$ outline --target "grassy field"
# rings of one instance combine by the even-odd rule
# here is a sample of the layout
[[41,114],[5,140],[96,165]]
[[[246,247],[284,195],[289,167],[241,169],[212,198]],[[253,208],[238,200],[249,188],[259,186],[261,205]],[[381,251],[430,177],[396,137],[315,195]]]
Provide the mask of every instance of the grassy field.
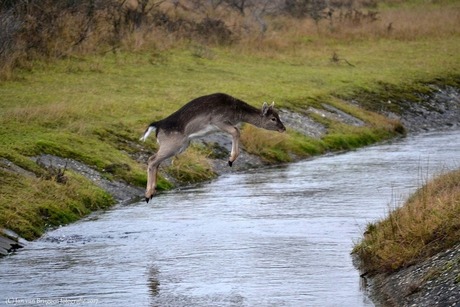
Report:
[[421,261],[439,252],[447,249],[458,243],[460,235],[460,221],[458,217],[460,213],[460,169],[442,175],[428,182],[411,196],[403,206],[391,212],[388,217],[380,221],[368,225],[363,240],[355,246],[354,252],[358,254],[362,262],[362,269],[367,272],[376,273],[388,273]]
[[[78,160],[102,172],[109,178],[120,179],[142,187],[146,180],[144,166],[131,156],[141,148],[154,152],[157,147],[153,139],[141,144],[138,140],[148,123],[166,116],[193,98],[215,92],[225,92],[260,107],[263,101],[275,101],[278,107],[304,112],[311,106],[321,108],[321,103],[326,102],[365,121],[365,127],[352,127],[323,119],[329,133],[322,139],[310,139],[289,129],[287,134],[275,137],[248,126],[243,127],[242,142],[248,151],[261,156],[269,163],[290,161],[293,155],[301,158],[329,151],[351,149],[395,136],[398,123],[345,102],[364,93],[373,93],[376,102],[384,104],[394,94],[385,90],[390,87],[402,94],[427,89],[425,84],[437,80],[458,82],[460,74],[460,57],[458,51],[460,44],[460,4],[444,0],[444,5],[432,4],[412,7],[392,6],[383,7],[379,23],[358,26],[344,24],[333,31],[327,21],[316,26],[309,21],[281,20],[262,37],[248,37],[233,45],[219,46],[182,41],[170,47],[149,47],[149,42],[136,42],[144,47],[136,51],[117,50],[101,54],[71,55],[59,60],[37,61],[24,65],[0,85],[0,156],[36,174],[36,179],[5,171],[0,161],[0,227],[9,228],[30,239],[39,236],[47,227],[69,222],[95,209],[107,207],[114,201],[104,192],[94,186],[87,180],[67,170],[69,181],[63,185],[48,179],[48,171],[36,165],[28,158],[45,153]],[[182,181],[206,180],[215,176],[209,165],[207,149],[192,146],[179,162],[165,171]],[[411,22],[422,16],[426,20],[436,20],[422,31]],[[159,186],[165,190],[172,185],[162,178]],[[396,20],[388,30],[390,20]]]

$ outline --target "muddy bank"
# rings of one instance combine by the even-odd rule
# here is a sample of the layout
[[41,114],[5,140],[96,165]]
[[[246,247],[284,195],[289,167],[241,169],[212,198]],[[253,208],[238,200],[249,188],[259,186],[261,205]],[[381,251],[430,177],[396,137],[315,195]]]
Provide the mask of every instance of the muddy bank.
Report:
[[[430,94],[418,94],[419,98],[419,102],[403,101],[400,103],[404,105],[404,110],[400,118],[401,122],[409,132],[421,132],[442,129],[456,129],[460,127],[460,89],[449,86],[442,88],[436,86]],[[389,116],[394,116],[394,114],[389,114]]]
[[364,275],[363,279],[366,288],[369,294],[376,306],[445,306],[460,306],[460,243],[452,248],[437,254],[420,263],[410,266],[390,275],[382,274],[370,277]]
[[24,247],[27,242],[18,235],[12,231],[6,229],[0,228],[0,256],[6,255],[19,249]]
[[460,127],[460,88],[457,86],[449,86],[429,85],[427,90],[423,93],[419,92],[407,93],[395,88],[390,88],[382,94],[367,93],[355,99],[351,99],[349,102],[382,114],[391,119],[397,120],[401,122],[407,132],[412,133],[416,133],[447,129],[456,129]]

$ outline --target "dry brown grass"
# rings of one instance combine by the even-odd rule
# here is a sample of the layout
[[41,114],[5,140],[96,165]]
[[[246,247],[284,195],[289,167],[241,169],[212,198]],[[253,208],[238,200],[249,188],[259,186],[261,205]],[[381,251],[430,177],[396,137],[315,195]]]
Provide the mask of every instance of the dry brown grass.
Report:
[[250,35],[242,36],[237,48],[243,48],[252,52],[256,51],[260,52],[273,53],[281,51],[295,51],[306,48],[311,52],[319,45],[330,44],[332,40],[346,41],[363,40],[392,39],[403,41],[410,41],[418,39],[433,38],[440,39],[460,34],[460,4],[455,4],[440,6],[427,3],[409,7],[395,8],[379,10],[369,10],[335,11],[331,19],[322,19],[317,23],[310,18],[298,19],[282,16],[273,17],[269,22],[269,30],[261,35]]
[[386,272],[393,271],[430,256],[459,242],[460,234],[460,169],[439,176],[430,181],[414,193],[403,206],[391,212],[387,218],[375,224],[369,224],[362,242],[357,245],[354,250],[360,257],[365,271],[380,272]]
[[362,1],[355,1],[354,7],[343,6],[339,9],[335,9],[331,15],[315,21],[311,18],[294,18],[280,13],[272,15],[268,14],[259,16],[250,11],[243,15],[225,6],[215,7],[203,4],[197,8],[190,1],[181,1],[179,6],[167,1],[146,12],[137,12],[141,21],[137,24],[123,11],[116,6],[116,1],[106,0],[107,4],[96,8],[92,12],[85,1],[79,6],[64,9],[53,5],[53,0],[47,0],[42,4],[33,7],[25,19],[21,15],[18,21],[6,10],[0,12],[2,18],[0,36],[5,41],[0,49],[0,77],[11,78],[13,69],[18,66],[26,66],[35,59],[51,59],[102,52],[103,53],[119,49],[134,51],[147,50],[165,50],[191,42],[209,45],[230,45],[243,50],[272,53],[281,51],[301,49],[312,44],[329,44],[331,39],[345,41],[360,39],[395,39],[405,41],[428,37],[441,38],[460,34],[460,4],[453,2],[443,2],[439,4],[424,2],[405,7],[402,2],[389,8],[364,9]]
[[401,40],[412,40],[417,38],[431,36],[441,38],[460,34],[460,5],[449,7],[441,7],[431,8],[422,6],[397,10],[390,10],[382,12],[380,23],[384,28],[387,33],[382,33]]

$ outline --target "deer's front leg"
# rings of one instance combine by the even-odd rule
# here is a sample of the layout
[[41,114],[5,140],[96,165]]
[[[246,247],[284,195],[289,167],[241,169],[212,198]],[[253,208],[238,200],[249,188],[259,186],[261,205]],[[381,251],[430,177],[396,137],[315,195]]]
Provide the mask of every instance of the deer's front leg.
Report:
[[226,130],[228,132],[232,135],[232,147],[230,157],[228,161],[229,166],[231,167],[233,163],[237,158],[239,155],[239,142],[240,134],[239,129],[233,126],[229,126]]

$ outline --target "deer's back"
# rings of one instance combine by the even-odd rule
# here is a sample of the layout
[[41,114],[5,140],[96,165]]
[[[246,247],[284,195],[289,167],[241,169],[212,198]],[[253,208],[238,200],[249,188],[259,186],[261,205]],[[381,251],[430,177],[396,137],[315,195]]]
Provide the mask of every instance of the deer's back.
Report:
[[200,97],[189,102],[172,114],[156,123],[157,129],[167,132],[173,131],[182,132],[194,133],[201,129],[206,129],[207,126],[223,121],[235,125],[241,121],[242,114],[250,112],[258,112],[258,110],[244,102],[226,94],[218,93]]

